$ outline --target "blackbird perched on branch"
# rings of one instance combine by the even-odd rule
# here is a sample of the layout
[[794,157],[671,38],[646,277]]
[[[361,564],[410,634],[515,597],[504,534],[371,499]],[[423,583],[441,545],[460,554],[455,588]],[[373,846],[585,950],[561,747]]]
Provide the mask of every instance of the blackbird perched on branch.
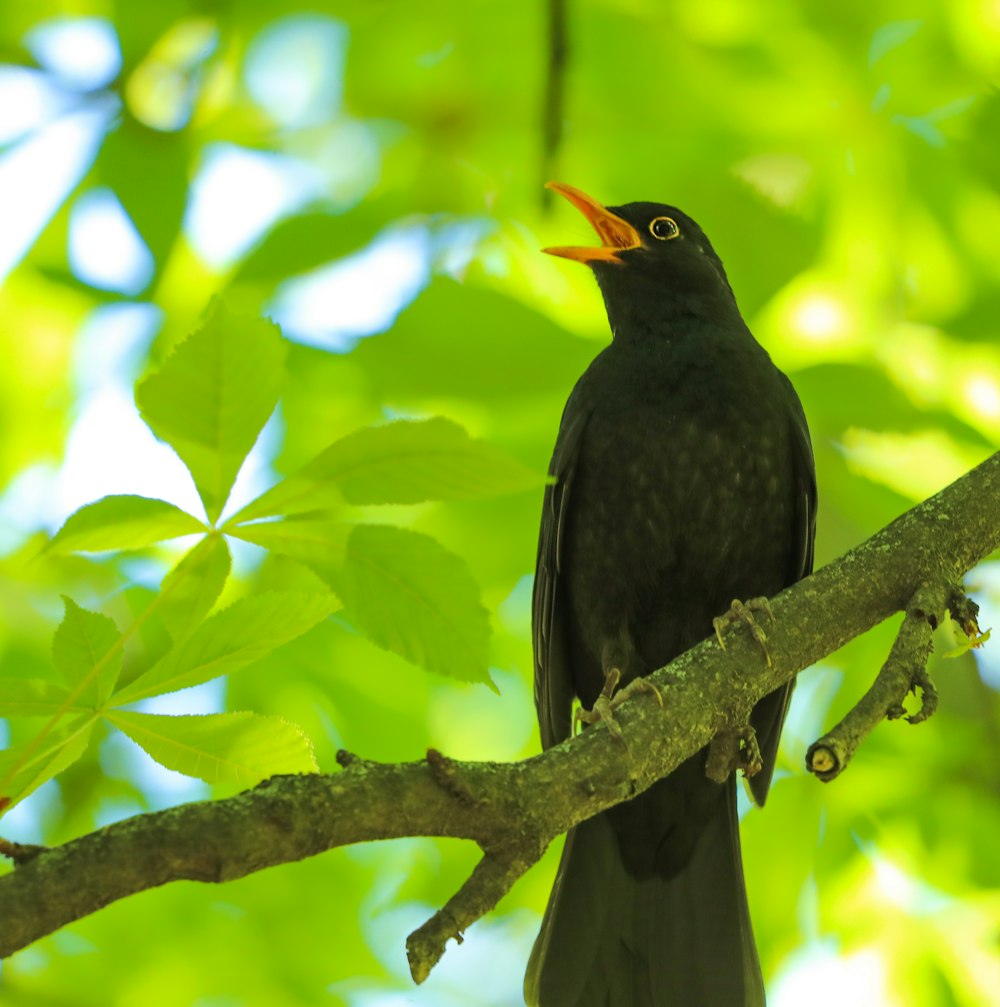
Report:
[[[806,421],[796,392],[746,327],[719,258],[699,225],[675,207],[642,202],[607,208],[571,186],[549,183],[581,211],[599,235],[601,246],[548,248],[549,253],[588,264],[600,285],[614,339],[580,378],[566,405],[552,459],[541,524],[533,602],[536,707],[545,748],[570,736],[574,695],[586,710],[614,706],[614,692],[668,663],[712,632],[713,622],[737,599],[773,595],[812,571],[816,505],[814,464]],[[705,748],[643,794],[578,826],[568,834],[557,877],[525,979],[526,1001],[533,1007],[755,1007],[764,1003],[763,982],[749,916],[743,876],[733,774],[722,785],[707,778]],[[760,770],[748,780],[753,797],[762,805],[768,792],[791,686],[762,698],[750,718],[760,750]]]

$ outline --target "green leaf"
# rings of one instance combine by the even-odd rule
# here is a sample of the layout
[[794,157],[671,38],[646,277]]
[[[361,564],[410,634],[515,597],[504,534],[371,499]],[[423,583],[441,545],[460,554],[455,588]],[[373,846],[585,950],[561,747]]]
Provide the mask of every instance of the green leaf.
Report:
[[161,586],[159,612],[164,624],[174,641],[178,642],[192,632],[205,618],[220,595],[230,572],[231,560],[228,545],[221,535],[212,535],[205,538],[183,557],[164,579]]
[[120,705],[151,696],[193,686],[234,671],[257,660],[279,646],[300,635],[329,615],[336,608],[336,600],[326,593],[270,592],[241,599],[207,619],[185,640],[171,650],[150,669],[121,690],[114,698],[115,704]]
[[540,486],[545,480],[544,474],[533,472],[492,445],[471,438],[461,426],[441,416],[422,421],[400,421],[364,428],[336,441],[299,471],[272,488],[237,514],[233,520],[248,520],[279,514],[289,514],[334,508],[344,500],[353,505],[380,504],[409,504],[432,500],[469,500],[516,492]]
[[277,553],[291,557],[313,568],[331,583],[336,572],[342,567],[347,546],[347,538],[355,526],[332,519],[318,519],[299,518],[287,520],[257,523],[237,526],[227,530],[229,534]]
[[461,680],[491,683],[488,674],[489,627],[487,613],[479,601],[479,591],[464,562],[428,536],[390,526],[358,525],[349,536],[343,569],[333,583],[355,623],[376,643],[418,665]]
[[186,131],[163,132],[146,127],[126,113],[117,128],[106,137],[96,166],[98,175],[114,190],[156,260],[157,272],[161,272],[183,222],[188,192],[192,145]]
[[981,647],[991,639],[991,629],[986,630],[973,636],[967,637],[963,636],[959,639],[956,646],[944,652],[941,657],[953,659],[960,657],[974,649]]
[[279,717],[244,712],[204,715],[166,716],[117,711],[105,717],[157,761],[168,768],[211,783],[233,783],[250,786],[269,776],[281,773],[310,773],[318,770],[310,740],[299,727]]
[[873,66],[890,52],[906,43],[919,31],[923,24],[922,20],[902,20],[888,23],[880,27],[873,33],[869,48],[868,59],[869,67]]
[[56,552],[91,551],[138,549],[154,543],[184,535],[206,531],[204,524],[195,517],[165,501],[132,495],[113,495],[84,506],[72,514],[49,544],[49,549]]
[[156,436],[170,444],[189,468],[211,521],[218,519],[239,469],[277,403],[287,349],[276,326],[262,319],[232,315],[217,301],[202,327],[176,347],[159,371],[138,384],[135,396],[142,415]]
[[359,231],[351,216],[319,210],[306,212],[280,220],[239,265],[234,278],[235,282],[269,282],[272,286],[281,279],[303,273],[358,250],[372,237],[369,230]]
[[41,785],[76,762],[86,750],[95,718],[91,713],[47,734],[40,743],[37,738],[22,745],[0,752],[0,812],[5,811],[22,800]]
[[224,530],[228,533],[234,533],[233,526],[238,522],[251,521],[266,517],[287,516],[318,512],[329,514],[343,508],[345,501],[338,484],[320,481],[305,474],[303,469],[282,480],[247,505],[225,523]]
[[66,701],[71,693],[65,687],[43,679],[0,678],[0,717],[21,717],[50,716],[61,711],[84,712],[85,707],[77,705],[67,706]]
[[53,638],[52,653],[54,665],[74,694],[81,685],[78,698],[90,705],[97,706],[104,702],[110,694],[121,670],[122,660],[121,636],[113,620],[106,616],[80,607],[70,598],[64,595],[65,615]]

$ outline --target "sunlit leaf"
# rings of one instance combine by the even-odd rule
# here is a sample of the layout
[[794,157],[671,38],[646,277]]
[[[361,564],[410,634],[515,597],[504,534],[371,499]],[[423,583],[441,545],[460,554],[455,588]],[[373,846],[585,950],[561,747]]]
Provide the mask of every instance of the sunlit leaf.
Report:
[[217,600],[229,575],[231,563],[228,545],[221,535],[211,535],[199,542],[165,577],[161,586],[160,616],[173,639],[178,641],[186,636],[203,620]]
[[50,543],[50,550],[58,552],[120,550],[141,548],[157,542],[189,534],[206,531],[204,524],[196,518],[166,501],[131,495],[113,495],[84,506],[71,515]]
[[225,529],[229,533],[237,522],[245,522],[278,515],[289,516],[319,512],[329,515],[343,507],[345,502],[339,486],[333,482],[324,482],[310,477],[302,471],[286,477],[255,499],[226,522]]
[[103,702],[110,694],[121,670],[122,662],[121,636],[113,620],[106,616],[81,608],[69,596],[64,596],[65,616],[54,636],[52,649],[53,663],[71,690],[87,703],[97,705]]
[[204,715],[164,716],[121,711],[108,714],[106,719],[120,729],[157,761],[168,768],[211,783],[233,783],[250,786],[273,774],[314,772],[318,769],[310,741],[300,728],[279,717],[244,712]]
[[466,681],[490,682],[488,671],[489,624],[487,614],[480,601],[478,588],[463,561],[427,535],[388,526],[364,525],[355,527],[349,538],[342,572],[335,576],[334,585],[354,621],[374,642],[425,668]]
[[943,652],[942,657],[952,659],[960,657],[974,649],[978,649],[990,640],[992,632],[991,628],[969,637],[960,637],[955,647]]
[[235,280],[249,282],[272,281],[306,272],[358,249],[371,237],[370,231],[360,233],[350,214],[346,215],[317,211],[293,216],[279,222],[261,241],[246,258],[236,272]]
[[423,421],[399,421],[382,426],[364,428],[335,442],[304,468],[302,475],[320,482],[333,482],[338,484],[345,498],[352,504],[413,503],[429,500],[454,500],[487,497],[537,487],[544,481],[544,474],[534,473],[488,443],[470,438],[461,426],[441,416]]
[[157,373],[150,375],[136,387],[136,399],[143,417],[157,436],[171,445],[190,469],[210,519],[214,521],[222,510],[238,470],[277,403],[286,350],[277,327],[263,319],[234,315],[217,301],[203,326],[176,347]]
[[119,692],[113,699],[117,705],[195,685],[234,671],[258,659],[277,647],[302,634],[331,613],[336,606],[335,598],[327,594],[270,592],[241,599],[207,619],[192,635],[172,649],[150,669]]
[[351,504],[406,504],[432,500],[467,500],[516,492],[541,485],[545,475],[533,472],[490,444],[471,438],[461,426],[440,416],[424,421],[401,421],[361,429],[335,442],[300,470],[272,488],[234,517],[234,521],[332,508],[342,499]]
[[294,558],[321,572],[336,571],[342,566],[346,550],[348,537],[354,526],[335,519],[323,518],[310,519],[305,517],[278,521],[272,521],[236,526],[228,530],[229,534],[280,554]]
[[41,679],[0,678],[0,717],[21,717],[50,716],[61,710],[67,710],[71,712],[82,712],[86,709],[79,701],[71,706],[65,706],[70,693],[66,687]]
[[24,744],[0,752],[0,813],[5,812],[47,781],[70,766],[82,756],[87,747],[94,722],[94,715],[88,714],[49,732],[41,741],[34,739]]
[[123,116],[118,126],[106,139],[96,166],[99,176],[113,189],[152,253],[160,272],[183,222],[189,183],[191,148],[187,135],[180,133],[165,133],[148,128],[131,116]]

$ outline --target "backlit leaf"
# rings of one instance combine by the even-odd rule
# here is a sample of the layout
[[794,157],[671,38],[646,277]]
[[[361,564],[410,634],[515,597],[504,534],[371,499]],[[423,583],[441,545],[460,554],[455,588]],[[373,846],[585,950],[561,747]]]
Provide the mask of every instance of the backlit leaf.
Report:
[[347,539],[354,526],[334,519],[319,518],[315,519],[302,518],[258,523],[236,526],[228,530],[229,534],[277,553],[291,557],[311,567],[332,582],[333,573],[342,567],[347,545]]
[[161,588],[160,616],[174,641],[178,641],[185,637],[203,620],[217,600],[229,575],[231,563],[228,545],[221,535],[212,535],[205,538],[180,560],[164,579]]
[[[50,716],[63,709],[70,694],[66,687],[41,679],[0,678],[0,717],[21,717]],[[70,709],[76,712],[83,712],[85,708],[75,703]]]
[[272,592],[241,599],[207,619],[185,640],[172,649],[151,668],[124,688],[113,700],[120,705],[151,696],[193,686],[239,669],[305,632],[332,612],[336,606],[335,598],[325,593]]
[[108,617],[80,607],[69,596],[64,596],[65,615],[54,636],[52,650],[53,663],[73,693],[77,693],[81,700],[92,705],[99,705],[110,695],[122,667],[122,649],[119,645],[121,636],[113,620]]
[[281,773],[309,773],[317,770],[311,742],[299,727],[279,717],[245,712],[204,715],[165,716],[121,711],[115,711],[106,718],[146,751],[155,760],[168,768],[211,783],[233,783],[250,786],[269,776]]
[[171,445],[189,468],[210,518],[213,522],[221,512],[238,471],[277,403],[286,350],[277,327],[263,319],[234,315],[217,301],[203,326],[176,347],[157,372],[138,384],[135,397],[144,420],[158,437]]
[[50,543],[50,550],[60,552],[138,549],[157,542],[206,530],[204,524],[196,518],[165,501],[132,495],[113,495],[84,506],[71,515]]
[[34,739],[22,745],[0,752],[0,815],[19,802],[44,783],[76,762],[83,754],[87,747],[95,718],[92,714],[88,714],[48,733],[41,742]]
[[354,621],[374,642],[427,669],[467,681],[491,682],[488,675],[489,624],[486,611],[479,600],[479,591],[463,560],[426,535],[389,526],[363,525],[355,527],[348,540],[343,569],[335,578],[334,585]]

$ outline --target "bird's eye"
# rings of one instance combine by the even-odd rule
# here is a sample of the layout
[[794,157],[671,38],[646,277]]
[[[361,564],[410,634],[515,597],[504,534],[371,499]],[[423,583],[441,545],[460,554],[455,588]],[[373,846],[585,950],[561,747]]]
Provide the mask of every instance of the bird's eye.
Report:
[[650,233],[659,240],[669,240],[677,237],[680,232],[677,224],[671,217],[662,216],[653,219],[649,226]]

